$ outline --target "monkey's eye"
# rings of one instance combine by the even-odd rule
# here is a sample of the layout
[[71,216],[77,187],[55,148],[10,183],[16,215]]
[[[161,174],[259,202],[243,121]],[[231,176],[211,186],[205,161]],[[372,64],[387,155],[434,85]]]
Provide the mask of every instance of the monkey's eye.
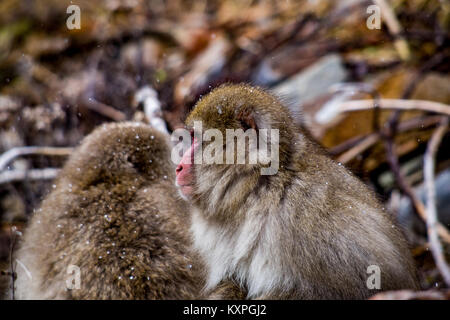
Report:
[[190,131],[191,143],[195,142],[194,141],[194,131],[192,128]]

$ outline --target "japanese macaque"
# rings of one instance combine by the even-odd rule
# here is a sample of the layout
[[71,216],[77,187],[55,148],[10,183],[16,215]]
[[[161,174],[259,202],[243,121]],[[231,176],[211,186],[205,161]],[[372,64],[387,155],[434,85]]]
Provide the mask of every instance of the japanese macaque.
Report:
[[199,258],[190,251],[191,240],[188,226],[190,218],[186,203],[178,197],[174,182],[174,166],[170,159],[170,143],[168,136],[143,124],[127,123],[102,125],[87,137],[69,159],[53,186],[53,190],[43,202],[41,208],[32,216],[15,260],[17,264],[16,298],[21,299],[192,299],[197,297],[203,285]]
[[[387,212],[382,208],[371,191],[345,168],[328,157],[322,149],[311,141],[278,99],[263,90],[246,85],[224,85],[214,90],[199,101],[186,120],[186,125],[192,132],[193,142],[176,169],[176,183],[182,195],[190,200],[193,206],[192,227],[195,247],[206,261],[208,273],[206,287],[212,297],[230,299],[243,294],[247,299],[364,299],[382,290],[417,288],[415,269],[405,240]],[[234,164],[220,158],[235,148],[235,139],[219,139],[219,133],[225,137],[228,133],[226,129],[247,131],[253,128],[259,138],[256,145],[236,149],[244,153],[247,160],[259,153],[264,144],[270,144],[266,151],[270,153],[277,148],[277,155],[268,162],[262,156],[256,163]],[[210,152],[212,143],[216,143],[214,158],[223,162],[205,162],[205,155],[197,157],[201,150]],[[225,289],[230,280],[242,289],[241,293]],[[264,134],[262,129],[275,130],[275,135]],[[211,129],[216,129],[210,137],[201,136]],[[195,127],[195,122],[202,124],[201,132]],[[201,164],[194,159],[204,159]],[[265,173],[263,169],[275,169]]]

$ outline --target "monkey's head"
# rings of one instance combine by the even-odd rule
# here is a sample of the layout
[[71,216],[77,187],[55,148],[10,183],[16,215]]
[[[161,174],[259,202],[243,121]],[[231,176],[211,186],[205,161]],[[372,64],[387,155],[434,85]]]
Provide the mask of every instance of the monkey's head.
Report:
[[288,110],[282,105],[278,99],[261,89],[242,84],[240,85],[224,85],[214,90],[198,102],[186,120],[186,127],[191,133],[192,143],[190,149],[186,151],[176,170],[177,176],[176,180],[182,194],[195,202],[214,202],[216,197],[226,197],[230,201],[242,195],[233,194],[232,184],[245,184],[249,187],[261,179],[261,175],[267,178],[278,175],[280,170],[289,165],[293,150],[292,145],[298,142],[298,131]]
[[144,124],[128,122],[122,123],[112,123],[101,126],[83,140],[77,151],[69,160],[65,168],[66,175],[72,181],[75,187],[85,188],[98,184],[119,184],[130,185],[142,183],[152,183],[152,181],[162,181],[165,177],[169,182],[173,177],[173,170],[170,164],[170,147],[168,139],[158,131]]

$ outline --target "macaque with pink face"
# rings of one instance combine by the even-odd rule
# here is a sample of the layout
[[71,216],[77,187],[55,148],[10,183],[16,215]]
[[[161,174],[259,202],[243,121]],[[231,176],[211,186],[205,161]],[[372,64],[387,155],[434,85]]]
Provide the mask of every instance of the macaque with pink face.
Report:
[[[181,193],[193,206],[191,230],[194,236],[194,245],[206,262],[208,274],[206,288],[214,297],[235,298],[240,295],[252,299],[360,299],[369,297],[381,290],[410,289],[418,288],[414,267],[406,242],[390,216],[380,205],[372,192],[343,166],[330,159],[296,124],[289,112],[276,97],[263,90],[246,85],[223,85],[200,100],[186,120],[187,127],[192,133],[193,144],[185,153],[176,170],[176,183]],[[276,131],[280,134],[277,140],[278,157],[270,161],[240,164],[226,162],[219,164],[193,161],[199,152],[207,150],[214,140],[198,139],[211,128],[226,136],[227,130],[255,130],[259,138],[263,129]],[[378,286],[372,286],[369,270],[380,270]],[[262,147],[259,139],[256,149],[239,150],[248,158]],[[223,139],[223,155],[234,140]],[[222,290],[224,283],[231,283],[240,290]],[[262,174],[261,170],[273,166],[278,169],[271,174]],[[195,132],[194,121],[201,121],[203,132]]]
[[182,158],[180,162],[176,168],[176,184],[179,189],[181,194],[183,198],[188,198],[192,195],[194,180],[193,170],[194,158],[194,152],[197,147],[198,149],[198,141],[192,135],[192,140],[190,148],[184,153]]

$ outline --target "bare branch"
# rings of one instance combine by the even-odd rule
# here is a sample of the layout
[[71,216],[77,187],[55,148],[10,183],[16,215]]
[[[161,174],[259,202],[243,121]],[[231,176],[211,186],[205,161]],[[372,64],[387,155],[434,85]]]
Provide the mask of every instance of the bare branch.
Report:
[[3,184],[17,181],[28,180],[50,180],[54,179],[57,175],[61,169],[53,168],[46,168],[44,169],[20,170],[11,170],[0,172],[0,184]]
[[380,136],[379,134],[375,133],[374,133],[367,136],[360,141],[352,148],[338,157],[337,160],[338,161],[345,164],[369,148],[373,145],[379,140]]
[[409,60],[410,56],[411,56],[409,47],[407,42],[403,36],[401,36],[403,29],[396,16],[392,8],[386,0],[373,0],[374,3],[379,6],[384,20],[387,26],[389,31],[396,39],[394,45],[399,55],[402,60]]
[[123,112],[116,109],[91,97],[88,98],[83,100],[83,104],[88,108],[98,113],[115,121],[122,121],[126,120],[127,116]]
[[[394,99],[380,99],[378,108],[383,109],[387,109],[410,110],[417,110],[436,113],[443,114],[450,116],[450,106],[442,103],[432,101],[418,100]],[[339,104],[339,112],[347,112],[365,110],[369,110],[374,108],[374,104],[372,99],[365,100],[355,100],[343,102]]]
[[448,128],[449,118],[445,117],[438,128],[434,133],[429,142],[427,148],[424,158],[424,177],[427,194],[427,217],[426,221],[429,241],[431,250],[437,267],[442,275],[447,286],[450,287],[450,269],[446,261],[441,244],[438,237],[438,228],[437,230],[438,223],[437,219],[436,198],[434,181],[435,161],[434,159],[436,155],[438,147],[442,139]]
[[[384,140],[387,157],[389,163],[397,183],[401,191],[410,199],[412,203],[414,208],[421,219],[425,222],[427,221],[427,214],[426,209],[423,203],[414,192],[412,188],[401,171],[399,163],[398,158],[395,151],[395,144],[394,144],[391,136],[385,135],[381,135]],[[438,232],[441,237],[445,242],[450,243],[450,233],[448,229],[437,221],[437,228]]]
[[[334,155],[341,154],[336,160],[342,163],[347,163],[361,153],[368,149],[378,141],[380,137],[379,133],[375,132],[365,136],[353,138],[329,150],[330,153]],[[406,132],[415,129],[419,128],[423,129],[437,124],[441,121],[442,117],[440,116],[431,116],[426,118],[421,117],[402,122],[398,126],[398,132]]]
[[157,130],[166,134],[170,134],[168,132],[167,126],[163,118],[163,114],[161,108],[161,103],[159,99],[156,91],[152,88],[148,86],[144,86],[136,92],[134,99],[136,104],[143,104],[143,107],[145,115],[149,124]]
[[65,156],[69,155],[73,152],[73,148],[67,147],[49,147],[29,146],[24,147],[17,147],[9,150],[4,153],[0,156],[0,171],[3,171],[9,163],[17,157],[25,155],[35,154],[57,156]]
[[15,283],[16,277],[15,266],[13,262],[13,258],[14,250],[16,243],[17,236],[22,233],[18,233],[17,228],[16,226],[12,226],[10,230],[11,237],[10,240],[10,250],[9,254],[10,264],[11,287],[11,299],[15,301]]

